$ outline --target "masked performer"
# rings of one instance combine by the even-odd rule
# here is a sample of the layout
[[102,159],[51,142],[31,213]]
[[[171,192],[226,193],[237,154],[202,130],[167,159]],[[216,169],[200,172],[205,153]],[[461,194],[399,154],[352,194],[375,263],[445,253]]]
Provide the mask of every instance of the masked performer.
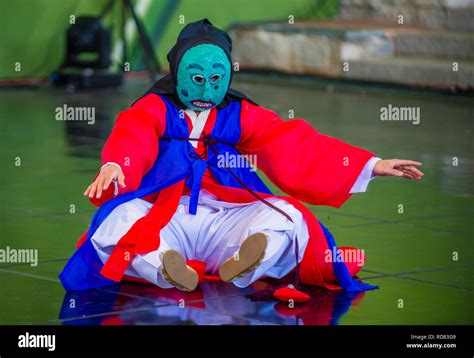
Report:
[[[282,278],[296,268],[300,282],[333,290],[364,291],[374,287],[353,278],[360,270],[365,260],[361,250],[350,248],[338,248],[331,234],[300,201],[310,204],[340,207],[353,193],[365,191],[370,180],[375,176],[387,175],[420,179],[422,174],[416,167],[422,164],[408,160],[382,160],[369,152],[318,132],[302,119],[284,121],[275,113],[258,105],[246,96],[230,87],[232,78],[231,41],[228,35],[205,19],[186,25],[168,55],[170,74],[162,78],[141,98],[119,116],[102,152],[103,167],[85,193],[99,207],[88,230],[79,241],[77,251],[59,276],[66,290],[78,290],[109,285],[125,279],[145,281],[166,288],[174,287],[192,292],[205,275],[214,275],[239,287],[246,287],[262,277]],[[272,182],[289,196],[274,196],[254,171],[255,164]],[[307,299],[296,290],[289,293],[296,298]]]

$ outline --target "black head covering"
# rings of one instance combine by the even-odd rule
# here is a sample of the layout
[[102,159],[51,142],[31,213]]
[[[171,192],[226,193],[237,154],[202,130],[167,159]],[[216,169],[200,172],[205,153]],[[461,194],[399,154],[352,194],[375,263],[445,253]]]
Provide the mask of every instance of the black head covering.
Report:
[[[221,47],[226,54],[232,64],[231,56],[232,46],[232,42],[227,33],[213,26],[208,19],[204,19],[190,23],[183,28],[179,35],[176,43],[167,54],[167,58],[169,62],[170,73],[159,79],[144,95],[153,94],[160,94],[165,96],[172,101],[175,106],[183,109],[187,107],[181,103],[176,92],[177,80],[177,71],[180,60],[186,51],[192,47],[201,44],[212,44]],[[242,93],[229,87],[226,95],[223,100],[216,108],[223,109],[232,101],[239,101],[243,99],[254,103],[252,100]],[[233,73],[232,66],[231,66],[231,81]]]

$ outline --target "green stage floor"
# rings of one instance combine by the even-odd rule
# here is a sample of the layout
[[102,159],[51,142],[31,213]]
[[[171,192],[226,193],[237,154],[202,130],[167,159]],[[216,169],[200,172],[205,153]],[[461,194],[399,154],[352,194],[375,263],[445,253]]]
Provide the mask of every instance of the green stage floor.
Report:
[[[285,116],[293,109],[295,116],[307,119],[320,131],[373,151],[382,158],[404,158],[422,161],[425,178],[418,182],[392,178],[377,178],[370,184],[368,192],[355,195],[340,209],[313,207],[314,213],[333,233],[339,245],[348,245],[364,248],[368,261],[360,276],[369,283],[380,285],[380,289],[355,297],[312,289],[313,297],[310,303],[288,310],[285,305],[272,302],[253,302],[245,296],[255,288],[241,290],[227,284],[207,282],[196,292],[188,294],[137,284],[126,284],[88,292],[66,295],[56,276],[74,251],[76,240],[86,229],[95,209],[82,195],[100,165],[100,151],[118,113],[132,103],[147,87],[145,80],[132,80],[121,90],[98,90],[86,93],[66,93],[53,88],[6,90],[0,91],[1,161],[0,249],[13,248],[39,249],[39,265],[0,263],[0,324],[344,324],[474,324],[474,254],[473,250],[474,190],[473,180],[474,170],[473,132],[474,106],[472,99],[397,91],[341,88],[332,86],[327,90],[315,84],[299,85],[285,80],[252,82],[242,79],[234,86],[244,91],[259,103]],[[389,105],[420,107],[421,121],[418,126],[408,122],[385,122],[380,120],[380,107]],[[95,106],[96,122],[93,126],[83,122],[60,122],[55,120],[55,107],[70,106]],[[184,297],[189,305],[181,309],[176,302]],[[453,165],[453,157],[457,158],[458,166]],[[399,205],[403,205],[403,213],[399,213]]]

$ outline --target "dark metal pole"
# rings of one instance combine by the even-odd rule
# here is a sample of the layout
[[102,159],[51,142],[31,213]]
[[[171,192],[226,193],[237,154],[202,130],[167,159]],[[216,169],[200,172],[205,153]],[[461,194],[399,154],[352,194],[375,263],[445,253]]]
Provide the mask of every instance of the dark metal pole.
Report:
[[159,62],[155,54],[152,43],[150,39],[147,34],[143,24],[140,19],[136,13],[130,0],[123,0],[132,15],[133,18],[138,31],[140,42],[142,44],[145,57],[145,62],[152,78],[154,81],[156,74],[160,73],[159,72],[160,68]]

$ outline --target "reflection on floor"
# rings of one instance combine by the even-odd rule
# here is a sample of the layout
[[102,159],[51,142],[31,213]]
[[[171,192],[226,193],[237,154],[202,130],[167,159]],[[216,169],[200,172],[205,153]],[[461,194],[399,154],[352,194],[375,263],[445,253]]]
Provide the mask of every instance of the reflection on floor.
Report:
[[312,296],[311,301],[301,304],[289,304],[272,300],[254,301],[252,294],[270,287],[270,283],[259,281],[249,288],[241,289],[231,284],[219,282],[205,282],[193,292],[185,292],[174,289],[162,289],[155,286],[136,283],[125,283],[104,289],[66,293],[58,318],[65,324],[82,325],[109,325],[144,324],[177,325],[181,324],[202,325],[216,324],[249,325],[268,324],[291,325],[333,325],[338,323],[339,319],[353,304],[357,305],[364,297],[364,293],[354,294],[337,291],[328,291],[306,286],[304,290]]

